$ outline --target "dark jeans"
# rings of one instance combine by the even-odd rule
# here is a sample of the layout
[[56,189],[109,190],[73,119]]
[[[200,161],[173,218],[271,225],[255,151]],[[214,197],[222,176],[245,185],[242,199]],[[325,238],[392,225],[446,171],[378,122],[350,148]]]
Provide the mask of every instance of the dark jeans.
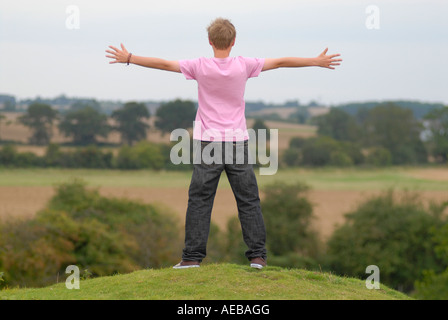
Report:
[[225,170],[237,203],[239,220],[241,224],[244,242],[249,247],[245,254],[249,260],[256,257],[266,258],[266,233],[260,203],[258,187],[252,165],[248,160],[248,142],[209,142],[195,140],[196,145],[200,144],[201,155],[205,148],[211,149],[210,143],[221,145],[222,153],[213,154],[216,161],[212,164],[203,157],[200,164],[194,164],[193,173],[189,190],[189,196],[185,227],[185,247],[183,251],[182,259],[186,261],[201,261],[206,255],[206,247],[209,234],[212,208],[217,188],[222,171]]

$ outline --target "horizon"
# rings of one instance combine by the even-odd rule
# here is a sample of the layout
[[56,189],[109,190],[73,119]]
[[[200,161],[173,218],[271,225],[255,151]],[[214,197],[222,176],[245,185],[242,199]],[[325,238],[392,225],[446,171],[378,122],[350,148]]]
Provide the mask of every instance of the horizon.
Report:
[[[260,103],[269,106],[292,107],[290,108],[299,107],[324,107],[328,108],[348,105],[353,104],[381,103],[394,102],[408,102],[424,104],[440,104],[448,108],[448,104],[438,101],[428,101],[413,99],[382,99],[358,101],[347,101],[336,104],[320,104],[316,101],[312,100],[307,102],[306,103],[297,99],[295,100],[286,100],[278,102],[274,102],[262,100],[247,100],[246,98],[245,103],[254,104]],[[132,100],[118,99],[98,99],[94,97],[70,96],[63,93],[50,97],[43,97],[39,95],[33,97],[19,98],[10,93],[0,92],[0,96],[11,96],[15,98],[17,103],[29,100],[33,101],[38,100],[54,100],[58,98],[64,98],[72,100],[93,100],[99,102],[115,103],[124,104],[129,102],[148,103],[163,103],[176,100],[180,98],[173,97],[166,99],[142,99],[138,100],[136,99]],[[197,104],[197,99],[180,99],[183,100],[188,100]],[[292,103],[297,103],[297,106],[285,106]],[[0,112],[9,112],[1,109]],[[315,106],[311,106],[311,104],[318,104]]]

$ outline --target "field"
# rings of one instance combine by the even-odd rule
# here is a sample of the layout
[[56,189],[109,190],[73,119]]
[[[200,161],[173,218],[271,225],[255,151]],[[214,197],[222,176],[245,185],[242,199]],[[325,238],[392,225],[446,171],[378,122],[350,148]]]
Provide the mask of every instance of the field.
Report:
[[[158,202],[175,211],[183,223],[188,197],[188,188],[191,176],[191,172],[92,170],[34,169],[5,169],[0,169],[0,217],[30,218],[39,210],[43,208],[54,192],[54,185],[76,177],[82,178],[92,187],[98,187],[102,195],[136,199],[147,203]],[[261,191],[263,186],[276,180],[293,183],[297,181],[305,182],[312,188],[307,195],[314,205],[315,220],[314,225],[324,239],[332,233],[336,224],[344,223],[344,214],[356,207],[359,202],[388,188],[415,190],[426,200],[448,201],[448,167],[407,168],[403,167],[392,167],[385,169],[364,169],[358,168],[336,169],[280,169],[274,176],[258,176]],[[6,113],[8,124],[3,123],[0,129],[0,135],[3,140],[20,142],[17,146],[19,152],[30,151],[40,155],[45,153],[46,147],[32,146],[26,144],[31,132],[17,121],[18,114]],[[224,229],[229,218],[237,215],[236,203],[224,173],[215,200],[212,219],[220,228]],[[308,137],[316,135],[316,128],[312,126],[272,121],[265,121],[269,128],[279,130],[279,153],[288,148],[291,137]],[[152,127],[148,133],[148,141],[169,143],[169,135],[161,135],[154,127],[154,116],[149,121]],[[117,152],[120,139],[117,133],[112,133],[105,142],[118,145],[110,148],[113,152]],[[66,138],[60,135],[55,128],[52,141],[58,143],[67,142]],[[254,119],[247,119],[248,129],[252,126]]]
[[[77,177],[86,181],[88,186],[98,188],[103,195],[133,199],[148,203],[157,202],[174,211],[183,222],[187,206],[188,188],[192,172],[152,171],[147,170],[135,171],[103,170],[28,169],[0,169],[0,218],[10,217],[29,218],[42,208],[54,193],[54,185]],[[425,201],[448,201],[448,168],[415,168],[393,167],[385,169],[363,169],[357,168],[337,169],[333,168],[319,169],[281,169],[273,176],[258,176],[260,190],[267,184],[277,180],[292,183],[299,181],[304,182],[311,187],[308,196],[314,205],[315,227],[323,238],[327,238],[332,232],[336,224],[344,223],[344,215],[368,197],[388,189],[417,191]],[[212,219],[220,228],[224,229],[229,218],[237,215],[236,203],[226,177],[223,172],[215,200]],[[263,200],[263,192],[260,195]]]
[[[10,113],[3,113],[6,117],[6,121],[2,122],[0,129],[0,136],[1,140],[18,142],[17,149],[21,152],[29,151],[41,155],[45,154],[46,147],[34,146],[26,145],[31,135],[30,129],[19,123],[18,118],[21,114],[8,112]],[[279,153],[288,147],[290,139],[297,136],[302,137],[309,137],[315,135],[317,129],[313,126],[273,121],[264,121],[268,128],[273,129],[278,129],[279,141]],[[148,141],[159,143],[169,143],[169,134],[162,135],[161,132],[154,127],[155,118],[153,117],[148,120],[150,127],[148,131]],[[69,138],[63,136],[58,130],[55,124],[53,130],[52,142],[60,144],[70,142]],[[98,138],[98,142],[105,142],[118,145],[120,142],[120,135],[116,132],[112,132],[106,139],[102,138]],[[254,122],[254,119],[247,119],[247,127],[251,128]],[[112,148],[112,151],[117,151],[117,148]]]

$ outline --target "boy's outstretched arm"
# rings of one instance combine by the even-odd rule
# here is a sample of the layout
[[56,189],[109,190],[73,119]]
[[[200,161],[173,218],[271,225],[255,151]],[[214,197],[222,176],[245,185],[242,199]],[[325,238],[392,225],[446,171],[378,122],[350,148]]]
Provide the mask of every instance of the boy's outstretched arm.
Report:
[[171,61],[158,58],[137,56],[129,53],[126,49],[122,43],[121,46],[121,50],[113,46],[109,46],[110,50],[105,51],[111,55],[106,55],[106,57],[116,59],[108,63],[130,63],[138,65],[145,67],[163,70],[175,72],[181,72],[178,61]]
[[281,58],[267,58],[262,69],[264,71],[285,67],[302,67],[315,66],[327,68],[331,69],[335,69],[334,66],[338,66],[343,59],[335,59],[340,56],[340,54],[326,55],[328,48],[326,48],[320,55],[314,58],[287,57]]

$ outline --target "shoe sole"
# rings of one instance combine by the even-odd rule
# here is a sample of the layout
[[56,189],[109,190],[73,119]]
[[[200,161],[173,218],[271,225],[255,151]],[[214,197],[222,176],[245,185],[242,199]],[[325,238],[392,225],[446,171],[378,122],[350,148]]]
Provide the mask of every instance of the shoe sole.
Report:
[[194,268],[198,268],[201,266],[197,265],[190,265],[186,266],[173,266],[173,269],[181,269]]
[[258,269],[263,269],[264,267],[263,265],[254,263],[252,263],[251,262],[250,267]]

